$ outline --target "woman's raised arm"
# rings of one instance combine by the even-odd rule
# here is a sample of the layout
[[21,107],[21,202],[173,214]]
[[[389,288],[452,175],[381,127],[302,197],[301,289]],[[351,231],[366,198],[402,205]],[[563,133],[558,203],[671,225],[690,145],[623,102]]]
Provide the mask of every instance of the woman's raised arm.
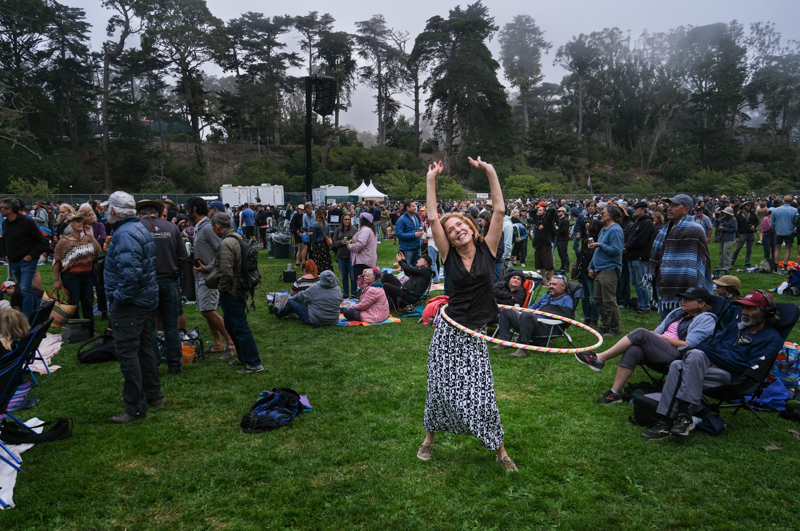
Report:
[[436,177],[443,171],[443,163],[441,161],[430,165],[426,178],[427,186],[427,205],[426,210],[434,241],[443,261],[446,260],[449,251],[450,245],[440,221],[438,213],[435,186]]
[[488,163],[483,162],[479,156],[476,160],[468,157],[469,162],[474,167],[480,169],[485,172],[489,181],[493,210],[489,231],[484,238],[493,255],[496,251],[503,232],[503,224],[505,213],[505,206],[498,177],[492,165]]

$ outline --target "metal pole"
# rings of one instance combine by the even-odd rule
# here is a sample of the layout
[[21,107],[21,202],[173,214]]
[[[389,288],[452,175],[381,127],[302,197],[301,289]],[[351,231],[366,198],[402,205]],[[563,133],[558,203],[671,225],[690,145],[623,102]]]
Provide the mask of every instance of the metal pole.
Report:
[[305,136],[306,162],[306,193],[309,199],[312,197],[313,176],[312,167],[312,153],[311,149],[312,143],[312,88],[313,84],[312,77],[305,77],[306,99],[306,113]]

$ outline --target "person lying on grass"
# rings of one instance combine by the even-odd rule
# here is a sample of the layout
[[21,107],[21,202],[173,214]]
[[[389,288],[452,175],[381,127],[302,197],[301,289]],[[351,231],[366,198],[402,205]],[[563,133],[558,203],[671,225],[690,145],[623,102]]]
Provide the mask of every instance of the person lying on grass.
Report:
[[703,288],[690,288],[679,295],[681,302],[681,308],[671,311],[660,325],[652,332],[642,328],[638,328],[627,335],[606,351],[596,354],[589,352],[575,354],[576,360],[597,372],[601,371],[608,360],[621,355],[614,382],[610,390],[597,399],[597,403],[606,404],[618,403],[622,401],[621,394],[623,387],[638,365],[649,364],[667,365],[682,356],[678,348],[685,346],[691,349],[710,338],[714,334],[717,318],[710,310],[711,295]]
[[299,317],[303,323],[315,327],[338,324],[343,296],[335,274],[331,271],[325,270],[320,275],[320,280],[303,291],[288,299],[285,307],[279,310],[270,301],[268,305],[269,311],[279,318],[287,317],[293,313]]
[[389,306],[386,294],[383,288],[383,283],[378,278],[381,272],[376,268],[365,269],[362,274],[357,277],[357,282],[358,288],[362,291],[360,301],[356,304],[349,307],[343,311],[345,318],[350,321],[358,321],[370,323],[380,323],[389,318],[390,313]]

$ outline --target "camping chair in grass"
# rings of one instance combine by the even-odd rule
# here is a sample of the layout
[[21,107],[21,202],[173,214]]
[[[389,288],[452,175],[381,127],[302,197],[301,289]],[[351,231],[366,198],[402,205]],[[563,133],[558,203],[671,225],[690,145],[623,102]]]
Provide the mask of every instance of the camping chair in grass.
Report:
[[33,344],[33,348],[29,354],[25,361],[24,371],[30,376],[34,384],[38,386],[38,382],[31,369],[30,368],[30,364],[34,362],[38,358],[44,365],[49,376],[50,372],[46,362],[40,352],[39,347],[41,343],[46,336],[48,330],[53,321],[53,318],[49,318],[43,322],[38,324],[34,327],[31,327],[31,330],[35,329],[39,330],[38,334],[35,338]]
[[[42,302],[35,312],[31,321],[31,329],[48,321],[53,308],[56,305],[54,300],[41,301]],[[48,375],[50,374],[49,368],[37,346],[34,359],[37,358],[44,364]],[[34,382],[38,387],[38,383],[31,373]],[[49,328],[49,322],[48,325],[45,329],[45,335]],[[50,319],[50,323],[52,323],[52,319]],[[26,370],[28,370],[26,364]]]
[[[21,421],[8,411],[8,406],[18,387],[23,381],[25,373],[24,369],[27,363],[33,356],[39,344],[46,333],[45,325],[49,327],[49,323],[44,323],[33,328],[24,336],[14,343],[14,348],[0,358],[0,414],[6,415],[15,422],[26,429],[33,431]],[[16,470],[23,471],[19,466],[21,460],[0,440],[0,449],[8,454],[10,461],[0,452],[0,459]]]
[[[665,363],[651,363],[641,366],[649,378],[655,383],[663,384],[665,378],[668,373],[671,362]],[[720,322],[723,316],[731,304],[731,300],[722,296],[711,295],[711,312],[717,317],[717,323],[715,331],[721,330]],[[658,374],[656,375],[650,373],[649,369]],[[685,347],[677,349],[680,351],[685,350]]]
[[[522,307],[527,308],[533,301],[534,294],[538,286],[540,286],[543,280],[538,274],[535,276],[524,276],[525,280],[523,284],[523,289],[527,292]],[[497,324],[498,322],[496,318],[487,326],[495,328],[491,336],[493,339],[496,335],[498,330]],[[506,274],[510,271],[509,269]]]
[[[713,411],[718,412],[722,408],[735,408],[734,415],[742,408],[754,414],[765,426],[771,427],[752,407],[768,384],[766,377],[773,367],[781,348],[773,352],[764,352],[760,363],[750,367],[747,371],[734,381],[727,385],[712,388],[704,389],[703,394],[704,404]],[[779,320],[775,328],[785,342],[800,317],[800,307],[792,303],[777,303]]]

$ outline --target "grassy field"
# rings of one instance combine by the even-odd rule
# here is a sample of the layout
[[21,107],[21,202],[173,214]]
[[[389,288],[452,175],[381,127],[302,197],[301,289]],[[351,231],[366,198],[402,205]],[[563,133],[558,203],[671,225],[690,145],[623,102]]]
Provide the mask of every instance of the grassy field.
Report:
[[[267,312],[264,290],[287,289],[276,280],[288,260],[269,259],[264,253],[261,267],[265,281],[250,321],[266,371],[245,377],[215,357],[188,367],[176,378],[161,369],[166,408],[152,411],[146,420],[117,427],[104,421],[122,410],[122,379],[117,363],[82,366],[76,361],[76,347],[65,345],[54,361],[63,368],[41,380],[30,396],[42,398],[34,409],[20,412],[22,418],[74,418],[74,437],[63,441],[38,445],[23,455],[25,472],[18,477],[14,509],[0,512],[0,529],[452,529],[457,530],[490,529],[797,529],[800,499],[793,474],[800,469],[800,443],[787,430],[800,427],[767,413],[772,429],[766,429],[750,413],[726,414],[729,432],[719,438],[696,432],[682,440],[647,441],[639,436],[644,429],[630,424],[631,404],[604,406],[594,402],[612,383],[615,363],[596,374],[565,354],[536,354],[524,359],[510,359],[507,351],[492,356],[496,392],[508,450],[521,472],[508,476],[473,437],[439,434],[433,460],[424,463],[414,456],[423,437],[422,420],[426,389],[426,360],[432,329],[418,324],[415,318],[384,326],[311,328],[294,321],[278,321]],[[261,435],[244,435],[237,424],[261,391],[287,385],[308,396],[315,410],[297,419],[292,427]],[[659,318],[623,310],[623,332],[642,326],[653,329]],[[740,274],[745,290],[774,287],[782,278],[772,275]],[[379,265],[390,266],[397,248],[386,242],[379,246]],[[200,326],[206,340],[211,339],[195,306],[185,307],[190,326]],[[579,346],[593,343],[592,335],[577,331],[574,337]],[[47,266],[41,268],[47,286],[53,278]],[[767,453],[763,448],[773,443],[781,448]],[[759,260],[764,251],[757,245],[753,253]],[[638,370],[632,381],[646,378]]]

